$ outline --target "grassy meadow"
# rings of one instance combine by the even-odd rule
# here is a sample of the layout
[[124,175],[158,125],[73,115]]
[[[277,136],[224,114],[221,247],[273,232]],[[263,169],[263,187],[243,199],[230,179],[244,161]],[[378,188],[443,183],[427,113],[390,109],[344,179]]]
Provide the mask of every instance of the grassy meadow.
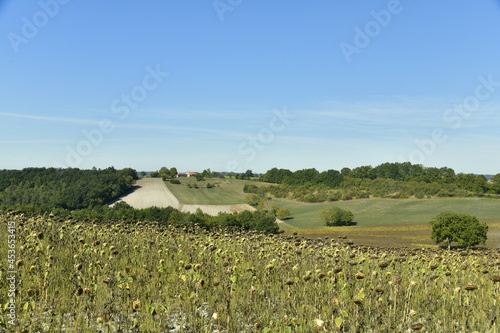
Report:
[[290,200],[274,199],[271,201],[281,207],[286,207],[290,209],[293,219],[287,220],[285,224],[289,227],[300,228],[311,228],[324,226],[319,218],[319,212],[322,208],[330,206],[337,206],[341,208],[351,210],[354,215],[354,220],[359,226],[376,225],[404,225],[425,224],[429,222],[432,217],[444,211],[450,211],[458,213],[464,213],[473,215],[484,221],[500,220],[500,199],[476,198],[437,198],[435,199],[361,199],[328,203],[316,203],[318,204],[304,203]]
[[[496,250],[387,249],[356,245],[346,240],[329,238],[311,239],[296,235],[267,235],[253,232],[208,231],[192,226],[173,226],[123,221],[105,224],[97,224],[56,217],[27,218],[14,213],[0,216],[0,253],[7,253],[7,230],[17,236],[16,257],[13,262],[3,261],[0,266],[0,332],[4,327],[9,332],[150,332],[208,333],[237,332],[287,333],[294,332],[499,332],[500,303],[500,252]],[[10,301],[7,291],[10,287],[11,270],[15,270],[15,323],[11,325],[8,318]]]
[[[320,203],[307,203],[284,199],[272,199],[269,203],[289,208],[293,218],[286,221],[283,228],[314,228],[324,226],[319,218],[319,212],[322,208],[334,205],[353,212],[355,221],[359,226],[372,225],[404,225],[425,224],[429,222],[432,217],[444,211],[450,211],[470,214],[476,216],[481,220],[489,221],[500,220],[500,199],[480,198],[446,198],[424,199],[382,199],[376,198]],[[242,187],[246,184],[254,184],[258,186],[266,186],[270,184],[253,181],[230,179],[210,179],[200,182],[191,177],[179,179],[182,184],[178,185],[171,184],[167,181],[167,186],[182,204],[206,204],[211,205],[238,204],[245,203],[245,194]],[[200,188],[188,187],[188,184],[197,184]],[[207,183],[216,185],[212,188],[206,188]]]
[[[245,198],[246,194],[242,191],[245,184],[257,184],[253,181],[230,179],[210,178],[205,181],[198,181],[193,177],[186,177],[177,179],[182,183],[180,184],[172,184],[168,181],[166,181],[166,185],[177,198],[181,204],[193,204],[216,205],[229,205],[245,203]],[[215,186],[211,188],[206,187],[207,182]],[[265,183],[259,183],[263,185],[269,185]],[[194,189],[195,184],[199,187]]]
[[[310,237],[321,237],[325,236],[336,237],[346,237],[360,244],[376,246],[409,247],[437,247],[431,239],[431,229],[428,223],[432,217],[444,211],[471,214],[486,222],[489,226],[488,239],[485,246],[491,248],[500,248],[500,200],[483,198],[441,198],[439,199],[365,199],[314,204],[297,202],[289,200],[273,199],[272,201],[281,207],[288,207],[292,214],[292,218],[280,223],[280,228],[290,233],[299,229],[300,234]],[[332,205],[351,210],[353,212],[356,225],[345,227],[325,227],[319,217],[319,211],[323,208]]]
[[[323,203],[306,203],[284,199],[272,199],[269,203],[289,208],[293,217],[278,225],[289,234],[298,231],[302,235],[310,237],[320,237],[325,236],[336,237],[340,236],[348,238],[360,244],[387,246],[436,247],[430,238],[431,230],[428,224],[432,217],[444,211],[449,211],[474,215],[489,224],[488,240],[486,246],[490,248],[500,248],[500,200],[487,198],[446,198],[424,199],[377,199],[361,199]],[[268,186],[269,184],[252,181],[231,179],[210,179],[198,183],[195,178],[181,178],[182,185],[174,185],[167,182],[169,188],[182,204],[233,204],[244,203],[246,194],[242,191],[245,184],[254,184],[260,186]],[[350,210],[354,213],[355,226],[330,228],[324,226],[319,217],[319,211],[323,208],[331,205]],[[207,189],[206,183],[213,183],[216,187]],[[188,187],[187,183],[193,185],[198,184],[199,188]]]

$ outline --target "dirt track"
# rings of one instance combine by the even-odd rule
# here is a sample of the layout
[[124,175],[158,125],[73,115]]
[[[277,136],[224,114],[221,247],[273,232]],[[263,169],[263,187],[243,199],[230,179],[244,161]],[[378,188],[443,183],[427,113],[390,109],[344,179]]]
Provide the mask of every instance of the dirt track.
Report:
[[117,202],[123,201],[135,208],[140,209],[156,206],[161,208],[170,206],[185,212],[195,213],[197,209],[201,209],[204,212],[211,215],[216,215],[220,212],[241,212],[245,210],[255,210],[254,208],[246,204],[228,205],[182,205],[172,193],[160,178],[144,178],[137,181],[135,190],[129,194],[119,199]]
[[216,215],[220,212],[229,212],[227,213],[236,212],[241,212],[245,210],[254,210],[256,209],[246,204],[238,204],[236,205],[183,205],[181,208],[182,211],[185,212],[195,213],[198,208],[204,212],[210,215]]

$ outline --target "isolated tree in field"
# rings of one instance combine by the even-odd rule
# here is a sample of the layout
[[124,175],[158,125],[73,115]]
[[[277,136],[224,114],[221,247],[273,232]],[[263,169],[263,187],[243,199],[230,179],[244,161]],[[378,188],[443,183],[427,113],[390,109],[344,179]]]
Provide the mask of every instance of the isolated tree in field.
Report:
[[284,219],[290,216],[291,214],[289,209],[285,207],[281,207],[283,208],[279,208],[276,212],[276,217],[279,219]]
[[320,215],[322,222],[329,226],[341,226],[350,225],[353,220],[353,214],[351,211],[342,209],[338,207],[326,207],[320,211]]
[[476,217],[467,214],[463,214],[448,212],[443,212],[432,218],[430,222],[432,229],[432,233],[431,238],[437,243],[446,242],[449,250],[452,242],[456,242],[462,246],[473,246],[486,243],[487,237],[488,227],[484,222],[480,222]]

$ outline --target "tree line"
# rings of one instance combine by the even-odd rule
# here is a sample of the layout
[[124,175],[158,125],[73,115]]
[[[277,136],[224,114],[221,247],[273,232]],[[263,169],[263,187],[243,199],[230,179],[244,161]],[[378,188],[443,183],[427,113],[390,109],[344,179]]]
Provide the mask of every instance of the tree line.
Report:
[[106,204],[131,189],[137,177],[137,171],[127,168],[120,170],[111,167],[104,169],[81,170],[76,168],[61,169],[57,168],[26,168],[22,170],[6,170],[0,171],[0,206],[37,206],[44,211],[49,211],[54,208],[73,209],[89,208]]
[[[64,218],[102,222],[119,220],[128,222],[139,221],[145,221],[172,224],[187,224],[196,223],[202,227],[211,228],[216,226],[233,227],[270,232],[277,232],[278,228],[274,216],[262,211],[235,213],[221,213],[215,217],[204,213],[200,210],[193,214],[185,213],[171,207],[163,208],[154,207],[145,209],[135,209],[124,202],[118,202],[112,208],[107,205],[133,188],[133,184],[138,177],[136,170],[128,168],[120,170],[111,167],[104,169],[81,170],[76,168],[61,169],[55,168],[26,168],[22,170],[6,170],[0,171],[0,211],[19,211],[28,216],[48,215],[52,214]],[[177,170],[173,169],[168,170],[172,174]]]
[[[320,172],[313,168],[300,170],[293,172],[287,169],[272,168],[260,177],[261,181],[277,184],[277,186],[270,186],[266,189],[270,194],[280,198],[286,197],[307,202],[318,202],[344,200],[356,198],[380,197],[397,198],[405,198],[413,196],[417,198],[433,197],[474,196],[496,195],[500,193],[500,174],[493,176],[490,182],[484,175],[457,173],[452,169],[447,167],[438,168],[406,163],[385,163],[375,167],[369,166],[363,166],[352,169],[330,170]],[[253,192],[257,189],[248,189],[248,192]]]
[[195,213],[183,212],[172,207],[161,208],[157,207],[153,207],[142,209],[136,209],[122,201],[111,207],[104,205],[81,209],[72,210],[63,208],[53,208],[47,211],[41,207],[32,205],[17,205],[15,209],[11,206],[0,206],[0,215],[3,212],[11,212],[22,213],[26,216],[58,216],[63,219],[68,219],[88,222],[101,223],[116,222],[118,221],[126,223],[147,222],[153,222],[171,225],[189,225],[196,224],[203,228],[209,229],[223,227],[247,230],[253,230],[274,233],[278,232],[279,228],[276,222],[275,217],[264,211],[244,211],[240,213],[220,213],[214,216],[205,213],[198,209]]

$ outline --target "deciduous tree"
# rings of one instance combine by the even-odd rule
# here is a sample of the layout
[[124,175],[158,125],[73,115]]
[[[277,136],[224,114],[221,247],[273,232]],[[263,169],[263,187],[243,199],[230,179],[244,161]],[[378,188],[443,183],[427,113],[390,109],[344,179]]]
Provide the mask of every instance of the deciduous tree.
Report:
[[328,226],[337,226],[350,225],[353,220],[353,213],[349,210],[345,210],[341,208],[337,207],[326,207],[320,211],[320,216],[323,222]]
[[456,242],[462,246],[473,246],[486,243],[487,237],[488,227],[484,222],[480,222],[476,217],[467,214],[463,214],[448,212],[443,212],[432,218],[430,222],[432,229],[432,233],[431,238],[437,243],[446,242],[449,250],[451,247],[451,243]]
[[497,194],[500,194],[500,173],[498,174],[497,174],[491,178],[491,183],[490,187],[493,192]]

